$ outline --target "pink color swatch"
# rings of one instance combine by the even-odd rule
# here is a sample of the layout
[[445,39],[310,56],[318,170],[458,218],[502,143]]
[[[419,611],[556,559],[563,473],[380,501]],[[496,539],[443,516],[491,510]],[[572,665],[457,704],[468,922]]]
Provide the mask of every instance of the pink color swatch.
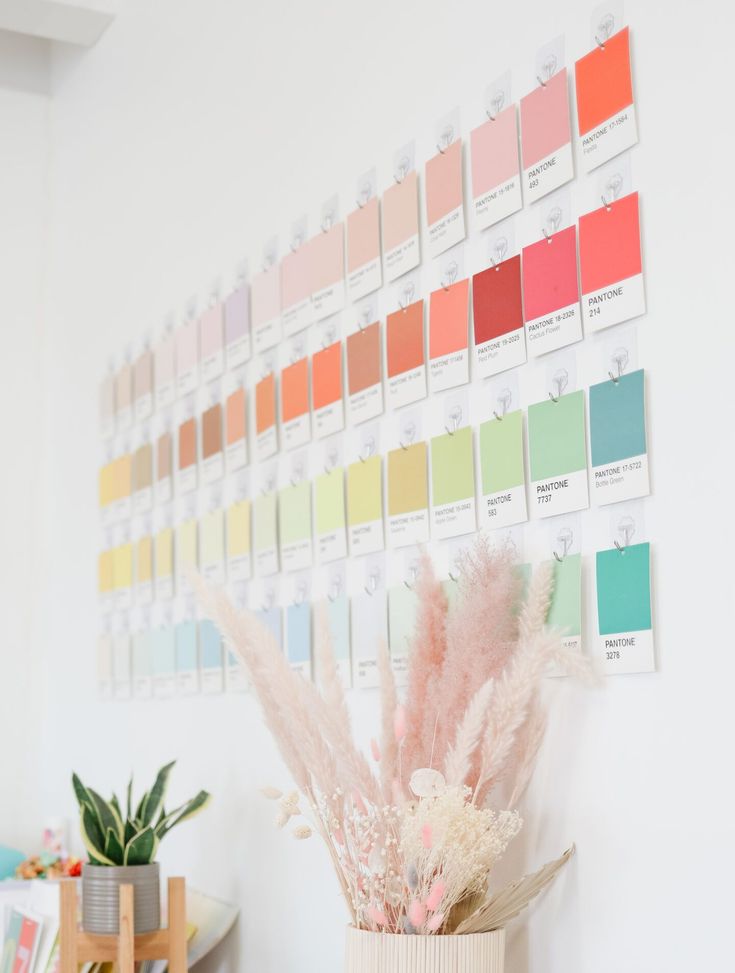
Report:
[[461,154],[462,144],[461,139],[457,139],[442,153],[438,153],[426,163],[426,193],[427,215],[429,226],[433,225],[462,205],[462,158]]
[[281,307],[281,295],[279,265],[275,264],[267,270],[255,275],[251,284],[251,304],[253,327],[256,328],[260,325],[271,321],[279,316]]
[[200,343],[201,355],[203,359],[215,354],[223,348],[223,305],[218,303],[206,311],[200,319]]
[[557,151],[571,140],[570,111],[566,67],[551,78],[545,86],[539,86],[521,100],[520,106],[521,118],[521,143],[523,167],[527,169]]
[[350,273],[379,257],[380,248],[379,206],[377,197],[373,197],[362,207],[350,213],[347,219],[348,259],[348,272]]
[[496,116],[494,120],[489,120],[472,131],[470,137],[472,196],[476,198],[506,182],[519,173],[518,142],[517,122],[515,105],[511,105]]
[[389,252],[417,235],[419,231],[418,196],[418,184],[416,171],[410,171],[401,182],[395,184],[387,189],[383,197],[383,247],[385,252]]
[[524,310],[525,321],[531,321],[573,304],[579,300],[577,264],[576,229],[574,225],[523,249],[522,269]]
[[198,328],[199,321],[195,318],[181,326],[176,330],[176,364],[177,374],[181,374],[196,366],[199,359]]
[[174,380],[175,370],[175,357],[174,338],[171,333],[162,338],[155,350],[154,357],[154,373],[156,386],[163,386]]
[[281,261],[281,299],[283,308],[287,309],[299,304],[310,297],[313,290],[310,277],[311,262],[309,252],[311,243],[302,245],[296,250],[288,253]]
[[344,278],[344,224],[340,222],[334,225],[325,232],[321,232],[309,241],[307,248],[308,262],[308,275],[311,289],[310,293],[317,293],[333,285]]

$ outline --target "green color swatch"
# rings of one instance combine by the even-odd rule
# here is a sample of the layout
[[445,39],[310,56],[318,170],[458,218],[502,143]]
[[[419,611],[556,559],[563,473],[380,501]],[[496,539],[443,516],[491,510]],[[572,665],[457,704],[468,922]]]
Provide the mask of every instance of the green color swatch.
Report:
[[347,471],[348,522],[352,526],[382,520],[382,476],[381,457],[376,455],[371,457],[364,461],[359,461],[350,465]]
[[432,502],[435,507],[460,501],[473,497],[475,492],[472,428],[464,427],[451,434],[447,433],[431,439],[431,462]]
[[279,525],[281,545],[294,543],[311,537],[311,485],[309,480],[303,480],[295,485],[287,487],[280,491],[279,500]]
[[320,536],[345,527],[344,472],[342,468],[333,468],[330,472],[322,474],[315,479],[316,534]]
[[390,589],[388,595],[388,622],[390,651],[393,656],[408,656],[410,643],[414,633],[415,623],[418,606],[418,600],[415,592],[404,584],[402,584]]
[[276,546],[277,538],[277,506],[275,493],[267,493],[256,498],[253,505],[254,511],[254,546],[256,551],[268,550]]
[[523,432],[523,417],[521,409],[507,414],[500,419],[493,419],[481,424],[479,430],[480,463],[483,495],[493,494],[519,486],[524,483]]
[[592,463],[593,467],[601,466],[646,454],[645,412],[644,405],[644,371],[640,369],[628,375],[623,375],[615,382],[608,380],[590,387],[590,432]]
[[350,634],[349,601],[345,595],[340,595],[332,600],[328,598],[327,605],[328,619],[334,656],[337,661],[350,660]]
[[650,568],[650,544],[644,543],[628,546],[622,551],[615,548],[598,552],[596,556],[596,578],[599,633],[605,635],[647,630],[651,629]]
[[586,466],[584,391],[580,390],[559,396],[557,401],[549,400],[530,405],[528,412],[528,426],[531,479],[535,482],[583,470]]
[[560,562],[553,560],[554,574],[554,585],[551,602],[546,623],[551,627],[559,630],[566,636],[581,635],[581,554],[569,554]]

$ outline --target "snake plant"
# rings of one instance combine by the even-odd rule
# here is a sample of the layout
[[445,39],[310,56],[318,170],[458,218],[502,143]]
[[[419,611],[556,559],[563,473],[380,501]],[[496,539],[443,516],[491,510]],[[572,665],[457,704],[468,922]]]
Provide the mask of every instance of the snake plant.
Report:
[[74,772],[72,779],[73,788],[80,808],[81,833],[91,864],[107,866],[144,865],[154,861],[160,841],[174,826],[194,816],[208,804],[211,795],[202,790],[193,798],[170,812],[165,811],[164,802],[170,774],[175,761],[161,768],[151,789],[144,794],[133,811],[132,777],[127,788],[126,813],[124,818],[119,800],[114,793],[108,802],[91,788],[86,787]]

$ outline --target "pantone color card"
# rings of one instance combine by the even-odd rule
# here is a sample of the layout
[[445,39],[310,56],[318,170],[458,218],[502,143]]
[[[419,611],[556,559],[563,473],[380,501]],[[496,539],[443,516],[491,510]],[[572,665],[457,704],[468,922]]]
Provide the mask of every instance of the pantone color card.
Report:
[[137,698],[151,697],[153,688],[152,681],[152,633],[147,630],[135,632],[132,641],[132,667],[133,695]]
[[574,175],[567,70],[563,68],[546,82],[521,99],[520,108],[521,132],[521,146],[525,203],[532,203],[571,180]]
[[515,105],[511,105],[472,131],[470,138],[472,193],[476,228],[483,230],[511,215],[522,207],[522,200],[518,142],[517,114]]
[[467,383],[469,378],[468,322],[469,310],[469,280],[465,279],[432,292],[430,297],[429,320],[429,376],[431,392],[438,392]]
[[389,283],[417,266],[420,261],[419,232],[418,181],[416,171],[411,171],[399,182],[389,188],[383,196],[382,211],[383,261],[385,279]]
[[314,433],[317,438],[326,437],[344,429],[344,412],[342,366],[342,343],[338,341],[315,353],[312,358],[312,399],[314,415]]
[[288,605],[286,609],[286,656],[292,669],[300,673],[307,679],[311,679],[312,671],[311,620],[311,605],[305,601],[300,603]]
[[187,619],[177,623],[175,627],[176,661],[176,689],[178,694],[187,695],[197,693],[199,689],[198,640],[198,627],[196,621],[192,619]]
[[166,431],[159,436],[156,442],[156,468],[155,499],[157,504],[164,504],[169,502],[173,495],[173,439],[170,432]]
[[201,570],[205,579],[215,584],[223,584],[225,579],[225,518],[223,509],[213,509],[202,516],[200,526]]
[[177,395],[181,397],[189,394],[197,388],[199,381],[199,324],[197,318],[193,318],[178,328],[175,334],[176,366],[176,385]]
[[363,590],[351,598],[351,620],[353,663],[353,683],[356,688],[376,688],[379,684],[379,677],[377,665],[377,648],[381,640],[388,643],[387,604],[386,591],[379,589],[370,594]]
[[388,622],[390,657],[397,685],[402,686],[407,685],[410,645],[413,637],[418,605],[418,599],[413,589],[409,588],[403,583],[390,589],[388,593]]
[[580,150],[584,169],[588,172],[638,142],[637,126],[632,84],[629,31],[626,26],[575,63],[576,92]]
[[201,672],[201,688],[203,693],[211,694],[222,692],[224,688],[223,648],[221,636],[215,624],[210,619],[204,619],[199,622],[200,662]]
[[325,563],[344,558],[347,554],[347,544],[344,477],[344,470],[340,467],[336,467],[318,476],[315,482],[315,511],[317,554],[319,563]]
[[364,461],[360,460],[347,468],[347,505],[350,553],[356,555],[372,553],[384,549],[383,524],[382,481],[381,456],[372,456]]
[[309,256],[310,243],[303,243],[294,250],[285,255],[281,262],[281,303],[282,307],[281,318],[284,336],[289,337],[311,324],[313,319],[311,302],[312,284],[310,277],[311,263]]
[[[136,359],[133,368],[133,382],[134,414],[137,422],[150,416],[153,410],[153,353],[147,349]],[[106,436],[103,431],[103,439]]]
[[534,357],[553,351],[582,339],[582,324],[580,311],[577,267],[576,226],[570,226],[523,249],[522,273],[525,322],[529,355]]
[[134,552],[135,564],[135,600],[138,605],[146,605],[151,603],[153,599],[153,538],[148,533],[137,539]]
[[135,514],[147,513],[151,508],[153,501],[153,447],[150,442],[145,442],[136,449],[132,459],[133,510]]
[[482,423],[479,428],[479,439],[482,497],[480,525],[492,528],[503,528],[524,522],[528,519],[525,485],[523,437],[523,414],[520,409]]
[[251,358],[252,349],[248,284],[242,283],[225,299],[224,306],[225,358],[228,369],[239,367]]
[[184,420],[178,427],[177,484],[178,490],[182,493],[187,493],[196,489],[197,485],[197,430],[195,418],[191,417]]
[[437,257],[446,250],[463,240],[465,236],[465,227],[463,203],[462,157],[462,140],[457,139],[443,151],[439,152],[426,163],[426,204],[428,228],[428,252],[430,257]]
[[256,385],[255,396],[256,451],[257,459],[261,461],[275,454],[278,448],[278,441],[276,423],[276,388],[275,375],[271,373],[262,378]]
[[351,688],[352,684],[352,673],[350,627],[350,606],[348,598],[343,594],[327,600],[327,612],[329,629],[332,641],[332,647],[337,669],[344,687]]
[[349,300],[356,301],[379,288],[382,283],[382,276],[380,242],[380,224],[379,205],[377,197],[373,197],[363,206],[352,212],[347,219],[347,289]]
[[473,444],[471,427],[463,427],[451,433],[447,433],[431,439],[432,531],[433,539],[444,539],[472,532],[477,529]]
[[379,322],[375,322],[348,336],[346,343],[348,387],[348,399],[347,406],[348,416],[351,424],[357,424],[374,418],[383,412],[383,387],[381,377],[381,343]]
[[278,559],[277,532],[277,499],[275,493],[266,493],[256,498],[253,505],[255,570],[258,576],[263,577],[277,573],[279,568]]
[[281,305],[279,264],[276,262],[269,268],[254,276],[251,287],[251,302],[253,345],[254,354],[258,354],[278,344],[281,338],[281,324],[280,311]]
[[115,609],[120,610],[126,610],[131,607],[132,599],[133,571],[133,545],[129,542],[119,544],[113,550],[112,562],[115,599]]
[[207,382],[220,376],[224,369],[224,306],[218,302],[202,314],[199,323],[200,332],[199,336],[201,359],[201,373],[203,381]]
[[281,554],[281,566],[283,571],[293,571],[302,570],[312,565],[311,481],[305,480],[295,485],[289,485],[280,491],[278,507],[279,523],[279,534]]
[[131,678],[132,674],[131,659],[131,637],[129,631],[121,631],[113,636],[112,643],[113,695],[117,698],[130,698],[132,690]]
[[534,517],[548,517],[588,508],[589,502],[586,457],[585,414],[584,392],[581,390],[559,396],[556,401],[548,400],[531,405],[528,411],[528,427],[532,509]]
[[221,403],[217,402],[204,411],[201,418],[202,440],[202,480],[206,485],[222,478],[224,474],[225,463],[223,447],[223,411]]
[[632,193],[581,217],[579,221],[579,256],[581,279],[582,307],[586,332],[594,332],[645,313],[645,296],[642,269],[638,193]]
[[164,527],[155,534],[155,595],[157,600],[166,600],[172,598],[174,593],[174,578],[173,574],[174,562],[174,544],[173,531],[171,527]]
[[305,357],[287,366],[282,370],[280,384],[282,441],[284,449],[291,449],[302,446],[311,439],[311,430],[309,404],[309,359]]
[[170,621],[162,619],[159,625],[154,628],[152,634],[152,660],[153,694],[155,698],[167,698],[173,696],[176,690],[176,643],[175,630]]
[[596,577],[598,624],[598,648],[608,674],[644,672],[654,671],[655,665],[652,625],[650,571],[650,544],[627,545],[623,550],[615,548],[598,552],[596,556]]
[[550,605],[546,621],[548,627],[560,631],[562,646],[579,650],[581,646],[582,600],[581,596],[582,576],[582,562],[580,554],[568,554],[560,561],[555,560],[551,562],[554,579]]
[[395,548],[428,542],[430,533],[427,458],[427,443],[421,442],[389,451],[387,459],[387,476],[388,534],[390,546]]
[[197,571],[199,567],[199,538],[198,521],[192,517],[179,523],[176,528],[175,537],[175,558],[177,591],[180,594],[190,588],[187,578],[187,573],[191,570]]
[[163,337],[155,348],[154,357],[155,401],[156,409],[162,409],[168,407],[174,402],[176,395],[175,362],[175,339],[173,333],[168,333]]
[[521,266],[521,256],[514,256],[495,265],[473,276],[473,309],[475,352],[478,377],[485,378],[526,362],[526,342],[523,319]]
[[645,423],[645,397],[644,372],[642,369],[622,376],[615,381],[610,380],[591,386],[589,390],[590,432],[593,496],[598,504],[606,504],[647,496],[650,492]]
[[225,404],[225,464],[228,472],[232,472],[245,466],[248,462],[246,396],[244,387],[240,386],[227,396]]
[[244,499],[234,503],[228,508],[226,516],[226,527],[227,573],[229,581],[241,581],[248,580],[251,576],[251,505],[249,500]]
[[319,321],[340,311],[345,305],[344,224],[340,222],[321,232],[308,243],[308,257],[310,264],[309,276],[312,288],[311,299],[313,320]]
[[398,408],[425,398],[427,393],[424,342],[424,301],[420,300],[389,315],[387,319],[387,340],[388,401],[393,408]]
[[282,609],[276,605],[256,611],[255,614],[270,633],[280,648],[284,647],[283,630],[283,614]]

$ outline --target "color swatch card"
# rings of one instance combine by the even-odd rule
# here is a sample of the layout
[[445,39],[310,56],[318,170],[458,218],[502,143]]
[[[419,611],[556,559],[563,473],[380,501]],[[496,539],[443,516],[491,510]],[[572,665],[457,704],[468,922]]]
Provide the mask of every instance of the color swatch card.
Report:
[[277,501],[276,494],[272,492],[259,495],[253,502],[254,546],[254,557],[256,574],[261,577],[269,576],[278,572],[279,568],[277,535]]
[[125,430],[131,426],[133,417],[133,398],[132,369],[130,364],[126,363],[120,368],[115,378],[115,390],[116,424],[118,430]]
[[248,580],[251,576],[251,505],[249,500],[244,499],[232,504],[228,509],[226,515],[226,536],[227,570],[228,579],[232,582]]
[[282,648],[284,644],[283,635],[283,614],[282,609],[277,605],[276,605],[256,611],[255,613],[261,622],[270,633],[278,646]]
[[347,468],[347,504],[350,553],[356,555],[372,553],[384,549],[383,524],[382,481],[382,465],[380,456],[372,456],[364,461],[360,460]]
[[202,314],[199,323],[200,332],[199,336],[201,364],[201,375],[204,382],[210,381],[220,376],[224,370],[224,309],[222,303],[217,303]]
[[175,335],[176,373],[176,392],[179,397],[187,395],[194,391],[199,383],[199,326],[197,318],[193,318],[176,329]]
[[101,382],[99,389],[99,431],[102,439],[107,439],[114,435],[115,429],[115,382],[114,378],[111,374]]
[[187,619],[178,622],[175,626],[176,668],[176,692],[182,695],[196,694],[199,690],[198,635],[198,627],[196,621],[192,619]]
[[469,314],[469,280],[465,279],[431,292],[429,312],[429,379],[431,392],[438,392],[467,383],[469,378],[468,322]]
[[180,493],[187,493],[196,489],[197,485],[197,430],[195,417],[186,418],[179,426],[178,431],[177,476],[177,487]]
[[102,609],[103,610],[112,608],[111,597],[114,588],[113,557],[112,549],[99,552],[98,557],[98,592]]
[[629,30],[625,27],[575,63],[575,69],[579,143],[584,169],[588,172],[634,145],[638,140],[636,117],[632,85]]
[[424,301],[420,300],[389,315],[387,319],[387,350],[388,396],[389,404],[395,409],[425,398],[427,393],[424,342]]
[[390,589],[388,593],[388,622],[390,657],[397,686],[406,686],[408,679],[408,670],[411,641],[413,637],[418,607],[418,599],[413,589],[402,584]]
[[248,461],[246,396],[244,387],[240,386],[227,396],[225,404],[225,463],[228,473],[246,466]]
[[521,147],[525,203],[533,203],[572,179],[574,175],[567,71],[564,67],[548,81],[521,99],[520,108],[521,132]]
[[173,495],[173,440],[170,432],[165,432],[156,440],[156,470],[155,499],[158,504],[168,503]]
[[419,265],[420,259],[419,230],[418,181],[416,171],[411,171],[399,182],[387,189],[383,197],[382,208],[383,262],[385,281],[389,283]]
[[311,299],[312,287],[310,254],[309,256],[310,242],[302,245],[285,255],[281,262],[281,319],[284,336],[289,337],[308,326],[313,321]]
[[568,554],[560,561],[554,559],[551,563],[553,570],[553,587],[549,609],[546,621],[547,627],[560,631],[562,645],[567,648],[581,650],[582,612],[582,560],[580,554]]
[[261,461],[275,454],[278,448],[278,441],[276,425],[276,389],[275,374],[269,373],[256,384],[255,394],[256,456]]
[[154,357],[155,403],[156,409],[162,409],[168,407],[174,402],[176,394],[175,345],[175,339],[173,333],[168,333],[163,337],[155,348]]
[[215,693],[222,692],[224,688],[223,647],[221,636],[215,624],[210,619],[203,619],[199,623],[200,666],[201,670],[201,688],[203,693]]
[[472,131],[470,137],[472,193],[476,227],[480,230],[487,228],[521,209],[522,201],[516,107],[511,105]]
[[584,325],[587,332],[594,332],[645,313],[645,297],[642,268],[638,193],[632,193],[581,217],[579,221],[579,254]]
[[284,449],[292,449],[303,445],[311,439],[311,430],[309,406],[309,381],[308,358],[303,358],[283,368],[281,375],[280,388],[282,441]]
[[132,644],[132,664],[133,696],[140,698],[150,697],[153,691],[152,676],[152,633],[146,630],[137,632],[133,635]]
[[223,584],[225,580],[225,518],[223,509],[214,509],[202,515],[200,527],[200,542],[201,552],[200,561],[202,574],[206,581],[216,584]]
[[164,527],[155,534],[155,595],[157,600],[164,600],[172,598],[174,593],[174,578],[173,574],[174,564],[174,539],[172,527]]
[[559,396],[556,402],[549,399],[530,406],[528,412],[528,426],[530,469],[532,493],[531,505],[535,517],[547,517],[587,508],[589,503],[586,457],[585,414],[584,391],[580,390]]
[[596,556],[596,577],[598,624],[598,648],[603,658],[606,672],[610,674],[654,671],[655,665],[652,625],[650,573],[650,544],[627,545],[623,550],[615,548],[598,552]]
[[522,364],[526,361],[526,342],[523,318],[521,260],[520,254],[496,264],[473,276],[473,308],[475,355],[478,377],[485,378]]
[[388,643],[387,605],[386,591],[378,589],[370,594],[366,591],[362,591],[351,598],[351,620],[353,667],[353,683],[356,688],[376,688],[379,684],[379,676],[377,664],[377,648],[380,642]]
[[140,421],[150,416],[153,411],[153,353],[149,350],[145,350],[136,360],[133,367],[133,381],[134,415],[136,421]]
[[598,504],[606,504],[647,496],[650,492],[645,423],[645,394],[644,373],[643,369],[621,376],[615,381],[609,380],[589,387],[590,431],[593,495]]
[[112,660],[113,694],[116,698],[129,698],[131,694],[131,677],[132,673],[131,660],[131,638],[129,632],[123,631],[114,635],[112,641]]
[[152,660],[153,694],[155,698],[167,698],[175,694],[176,649],[175,631],[173,626],[164,622],[154,628],[152,634]]
[[523,438],[523,414],[520,409],[482,423],[479,428],[479,439],[482,497],[480,524],[490,528],[503,528],[525,522],[528,518],[526,497]]
[[149,604],[153,598],[153,539],[151,535],[146,534],[137,540],[135,547],[135,599],[137,604],[142,605]]
[[312,400],[314,416],[314,428],[315,436],[320,438],[334,434],[344,428],[344,412],[342,370],[342,344],[338,341],[315,353],[312,358]]
[[300,673],[307,679],[311,679],[312,675],[311,617],[311,605],[305,601],[297,604],[289,604],[286,610],[286,656],[292,669]]
[[387,458],[388,522],[388,534],[390,546],[395,548],[428,542],[430,535],[427,457],[427,443],[421,442],[390,451]]
[[332,648],[338,673],[344,688],[352,688],[352,672],[350,626],[350,606],[349,599],[344,595],[338,595],[334,598],[328,597],[326,604],[327,618],[332,644]]
[[428,228],[428,253],[430,257],[437,257],[446,250],[463,240],[465,236],[465,227],[463,201],[462,155],[462,141],[458,138],[444,150],[439,152],[426,162],[425,179],[426,205]]
[[153,501],[153,446],[149,443],[144,443],[138,447],[133,455],[132,464],[133,490],[133,513],[138,514],[145,513],[151,509]]
[[132,475],[133,467],[131,454],[125,451],[113,461],[112,468],[113,494],[114,501],[112,508],[113,517],[117,521],[124,520],[130,517],[132,512],[132,491],[133,482]]
[[258,354],[278,344],[281,338],[281,320],[280,267],[277,262],[253,277],[250,293],[251,307],[253,352]]
[[383,413],[383,387],[381,377],[381,343],[379,322],[375,322],[362,328],[347,338],[346,343],[348,387],[347,411],[350,424],[356,424],[372,419]]
[[350,301],[356,301],[382,286],[382,270],[381,263],[379,203],[377,197],[373,197],[361,207],[352,212],[347,219],[347,291]]
[[345,299],[344,224],[340,222],[321,232],[308,243],[308,256],[310,263],[309,275],[312,289],[311,298],[312,320],[318,321],[337,313],[344,307]]
[[221,403],[217,402],[203,412],[201,421],[202,437],[202,480],[206,485],[223,478],[225,464],[223,446],[223,411]]
[[319,563],[325,563],[345,557],[347,553],[344,471],[341,467],[336,467],[318,476],[315,482],[315,508],[317,553]]
[[177,592],[180,594],[188,590],[190,586],[188,575],[190,571],[199,569],[199,525],[197,519],[191,518],[178,523],[175,533],[175,556]]
[[472,532],[477,529],[474,464],[472,429],[467,426],[431,439],[432,526],[433,539],[444,539]]
[[283,571],[297,571],[310,567],[312,563],[311,483],[306,479],[294,485],[289,485],[280,491],[278,504],[279,522],[279,533],[281,556],[281,567]]
[[251,357],[252,349],[250,319],[249,294],[247,285],[243,283],[228,295],[224,303],[224,333],[226,366],[231,369],[241,366]]
[[537,356],[560,348],[582,339],[582,324],[580,310],[577,265],[576,226],[570,226],[523,249],[522,271],[524,310],[529,355]]
[[133,573],[133,545],[127,542],[118,545],[113,550],[113,574],[115,597],[115,609],[120,610],[125,610],[131,607],[132,599]]

